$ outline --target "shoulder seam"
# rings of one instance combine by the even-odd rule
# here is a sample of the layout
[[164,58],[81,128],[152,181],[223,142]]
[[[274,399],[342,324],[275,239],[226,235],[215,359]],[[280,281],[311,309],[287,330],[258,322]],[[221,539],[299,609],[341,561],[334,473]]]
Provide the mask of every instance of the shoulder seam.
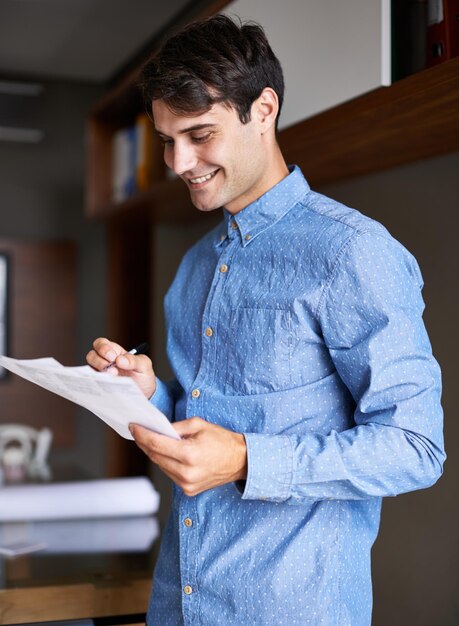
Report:
[[301,200],[299,203],[307,209],[312,211],[321,217],[326,219],[330,221],[338,223],[354,232],[360,233],[362,232],[371,231],[367,228],[361,229],[356,225],[350,224],[346,221],[337,217],[322,213],[319,212],[316,207],[316,203],[309,204],[305,200]]

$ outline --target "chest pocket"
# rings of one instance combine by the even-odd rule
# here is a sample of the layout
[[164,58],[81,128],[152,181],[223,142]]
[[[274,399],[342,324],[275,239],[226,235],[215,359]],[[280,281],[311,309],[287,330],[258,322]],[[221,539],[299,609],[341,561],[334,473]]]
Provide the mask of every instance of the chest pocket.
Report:
[[259,394],[282,390],[291,386],[291,354],[293,341],[292,332],[292,323],[290,311],[281,309],[265,309],[239,308],[232,311],[230,320],[225,390],[228,394],[247,395]]

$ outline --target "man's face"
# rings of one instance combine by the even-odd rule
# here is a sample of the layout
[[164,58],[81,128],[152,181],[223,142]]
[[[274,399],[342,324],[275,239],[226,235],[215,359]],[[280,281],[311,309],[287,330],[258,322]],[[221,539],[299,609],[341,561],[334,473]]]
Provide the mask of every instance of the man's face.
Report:
[[188,186],[193,204],[202,211],[210,211],[224,206],[230,213],[236,213],[265,193],[270,187],[269,179],[268,156],[256,117],[246,124],[241,123],[236,111],[221,104],[215,104],[208,112],[192,116],[177,115],[170,110],[162,100],[154,100],[152,107],[155,126],[164,144],[164,158],[166,163]]

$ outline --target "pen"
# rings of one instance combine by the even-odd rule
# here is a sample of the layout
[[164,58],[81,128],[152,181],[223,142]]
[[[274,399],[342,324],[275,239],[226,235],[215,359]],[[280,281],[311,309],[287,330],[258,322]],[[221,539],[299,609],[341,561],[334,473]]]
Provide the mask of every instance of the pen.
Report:
[[[149,348],[148,343],[144,342],[140,344],[137,347],[133,348],[126,353],[124,354],[146,354]],[[106,366],[103,371],[106,371],[112,367],[115,363],[115,361]],[[119,355],[117,356],[121,356],[123,355]]]

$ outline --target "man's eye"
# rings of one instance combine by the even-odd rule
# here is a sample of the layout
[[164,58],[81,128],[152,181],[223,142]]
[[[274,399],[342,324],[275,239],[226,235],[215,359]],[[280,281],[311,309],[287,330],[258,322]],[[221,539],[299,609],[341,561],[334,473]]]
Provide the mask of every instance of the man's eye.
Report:
[[208,134],[196,136],[192,136],[192,138],[193,142],[198,143],[204,143],[210,139],[211,135],[211,133],[206,133]]
[[162,139],[161,137],[161,143],[165,148],[165,146],[169,146],[173,145],[173,140],[169,139]]

